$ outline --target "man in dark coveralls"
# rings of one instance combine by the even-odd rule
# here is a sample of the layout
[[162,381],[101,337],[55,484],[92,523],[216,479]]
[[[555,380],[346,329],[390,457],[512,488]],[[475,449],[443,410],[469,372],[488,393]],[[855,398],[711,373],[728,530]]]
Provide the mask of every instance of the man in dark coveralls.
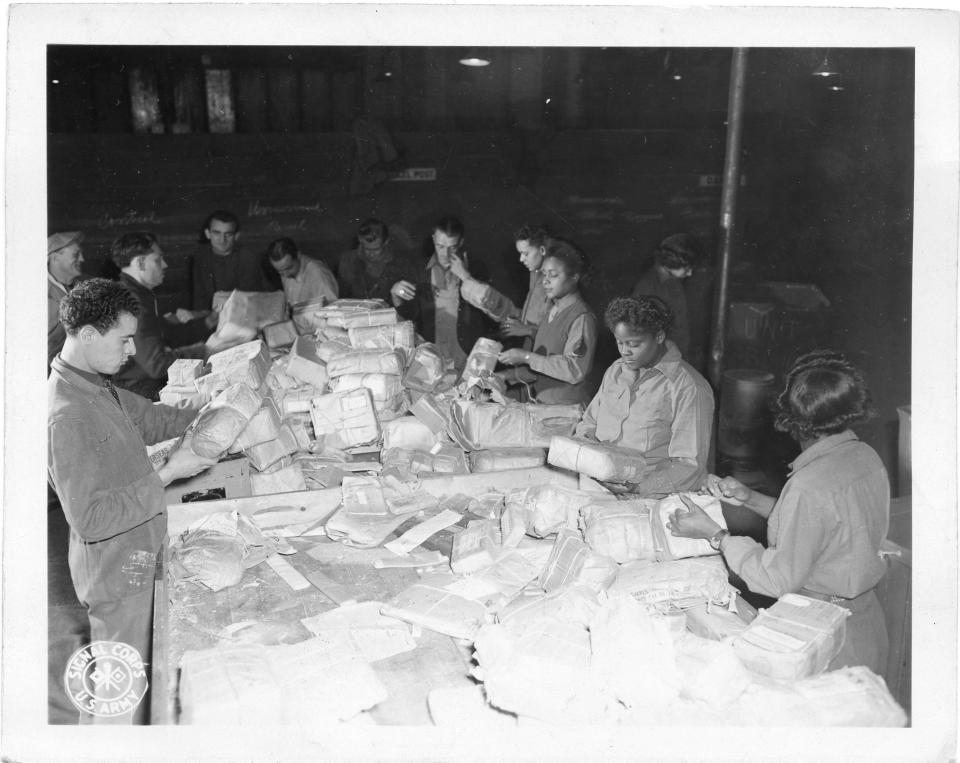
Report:
[[[66,331],[65,345],[53,362],[48,382],[48,478],[56,491],[70,527],[69,564],[78,599],[86,607],[90,623],[91,641],[123,642],[137,649],[146,663],[150,658],[154,577],[157,558],[166,530],[164,487],[175,480],[194,475],[216,462],[192,453],[189,434],[172,451],[163,465],[155,469],[144,446],[182,435],[197,411],[156,405],[138,395],[114,387],[110,378],[133,354],[140,304],[122,283],[96,278],[81,282],[61,301],[60,318]],[[146,707],[143,702],[136,711],[113,718],[113,722],[142,722]],[[92,721],[85,713],[80,722]]]

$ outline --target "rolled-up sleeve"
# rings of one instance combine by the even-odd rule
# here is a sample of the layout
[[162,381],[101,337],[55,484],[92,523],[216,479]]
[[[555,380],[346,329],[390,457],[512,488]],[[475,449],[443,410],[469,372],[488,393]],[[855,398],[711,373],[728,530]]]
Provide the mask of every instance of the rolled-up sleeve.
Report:
[[149,445],[182,435],[198,413],[198,409],[191,407],[176,407],[152,402],[141,396],[125,390],[117,390],[124,407],[143,439],[144,443]]
[[591,313],[585,313],[574,320],[571,325],[565,342],[562,354],[546,355],[530,354],[529,367],[536,372],[574,385],[584,380],[591,370],[597,342],[597,326],[596,317]]
[[799,590],[808,579],[830,531],[820,508],[812,504],[802,492],[785,490],[771,514],[770,522],[778,522],[776,544],[767,548],[750,538],[742,536],[731,536],[723,542],[723,555],[731,570],[741,577],[751,591],[773,597],[779,597],[786,593]]

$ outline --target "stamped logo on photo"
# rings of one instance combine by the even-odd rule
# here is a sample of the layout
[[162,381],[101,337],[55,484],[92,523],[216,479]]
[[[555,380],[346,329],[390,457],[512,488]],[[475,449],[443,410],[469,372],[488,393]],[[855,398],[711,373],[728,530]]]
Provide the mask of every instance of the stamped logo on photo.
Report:
[[96,641],[76,651],[68,661],[64,676],[65,690],[71,701],[80,711],[99,717],[109,717],[122,715],[135,709],[143,699],[148,685],[144,663],[138,650],[126,643],[109,641]]

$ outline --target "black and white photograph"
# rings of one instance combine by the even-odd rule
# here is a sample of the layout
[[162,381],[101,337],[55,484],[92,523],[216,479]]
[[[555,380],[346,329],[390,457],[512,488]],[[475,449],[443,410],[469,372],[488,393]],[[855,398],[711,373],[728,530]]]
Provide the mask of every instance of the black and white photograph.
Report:
[[[7,7],[2,756],[11,760],[836,760],[945,761],[957,758],[957,276],[960,137],[960,16],[951,11],[899,8],[387,4],[35,4]],[[41,288],[47,292],[46,361],[40,357]]]

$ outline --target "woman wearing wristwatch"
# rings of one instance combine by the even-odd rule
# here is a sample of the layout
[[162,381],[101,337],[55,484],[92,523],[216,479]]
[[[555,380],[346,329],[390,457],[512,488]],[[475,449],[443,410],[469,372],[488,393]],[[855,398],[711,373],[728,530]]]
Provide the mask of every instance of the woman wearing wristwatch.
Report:
[[778,499],[758,493],[733,478],[708,477],[704,487],[720,500],[743,505],[768,519],[768,547],[744,536],[730,536],[692,502],[686,502],[687,512],[675,512],[668,525],[673,535],[706,539],[721,552],[729,568],[743,580],[751,591],[776,598],[791,592],[835,603],[850,610],[843,647],[828,669],[863,664],[879,675],[886,670],[888,644],[884,615],[874,590],[886,570],[878,552],[888,530],[890,490],[887,473],[877,453],[850,430],[849,425],[872,415],[870,397],[860,372],[836,352],[818,351],[799,357],[787,375],[785,389],[777,399],[775,427],[796,439],[803,452],[793,461],[791,473]]

